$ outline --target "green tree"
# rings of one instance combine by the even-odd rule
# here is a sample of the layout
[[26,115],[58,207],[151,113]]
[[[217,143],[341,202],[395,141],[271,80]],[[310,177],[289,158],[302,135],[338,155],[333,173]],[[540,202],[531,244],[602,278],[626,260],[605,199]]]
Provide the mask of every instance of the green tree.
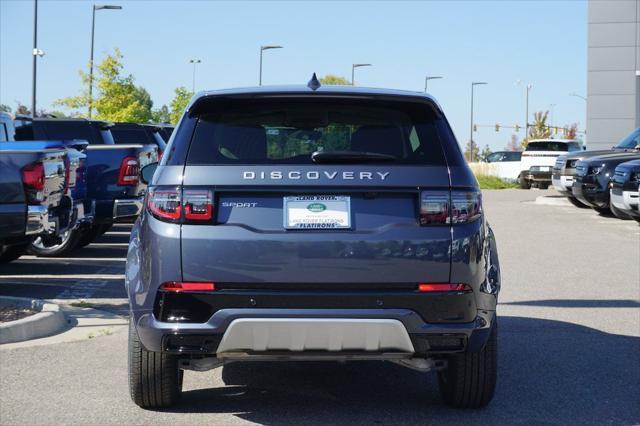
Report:
[[11,113],[12,111],[11,107],[5,104],[0,104],[0,112],[2,112]]
[[155,123],[167,123],[171,122],[171,116],[170,111],[166,104],[161,107],[152,111],[152,121]]
[[488,144],[483,148],[483,149],[480,154],[480,158],[482,159],[486,159],[491,153],[492,155],[492,151],[490,148]]
[[464,152],[464,156],[467,161],[476,161],[478,160],[479,152],[479,148],[477,144],[475,142],[469,141],[466,146]]
[[[131,74],[122,76],[123,68],[123,56],[117,48],[114,53],[109,55],[97,66],[94,81],[96,89],[91,100],[89,98],[89,75],[80,70],[81,78],[86,89],[78,96],[63,98],[54,103],[73,110],[84,110],[91,106],[95,113],[94,118],[109,121],[133,122],[144,123],[151,120],[153,103],[149,94],[144,88],[135,85],[135,79]],[[83,114],[76,111],[77,116]]]
[[173,99],[170,103],[169,110],[170,108],[170,123],[177,124],[185,110],[192,97],[194,93],[182,86],[175,89],[175,94]]
[[525,148],[530,140],[535,139],[545,139],[550,138],[551,132],[547,122],[549,111],[541,111],[534,113],[534,119],[533,123],[529,128],[529,133],[522,143],[522,147]]
[[25,105],[19,102],[17,102],[17,106],[15,112],[16,115],[31,115],[31,112],[29,108]]
[[350,81],[340,76],[337,76],[332,74],[328,74],[321,78],[320,79],[320,83],[323,85],[351,85]]

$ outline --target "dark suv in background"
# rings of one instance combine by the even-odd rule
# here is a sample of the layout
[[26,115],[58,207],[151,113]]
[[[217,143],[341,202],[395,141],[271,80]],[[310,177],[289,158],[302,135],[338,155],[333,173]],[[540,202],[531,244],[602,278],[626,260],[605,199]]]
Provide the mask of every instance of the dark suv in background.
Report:
[[306,86],[266,87],[208,92],[196,95],[181,120],[159,166],[146,166],[141,176],[150,183],[145,209],[132,230],[126,269],[126,285],[130,302],[129,381],[132,400],[142,407],[166,407],[179,401],[184,370],[204,371],[233,361],[358,360],[385,360],[423,371],[437,370],[443,401],[455,407],[484,407],[493,397],[497,373],[497,320],[495,311],[501,282],[496,243],[484,216],[479,185],[466,163],[442,110],[432,98],[421,93],[337,86],[321,87],[315,78]]

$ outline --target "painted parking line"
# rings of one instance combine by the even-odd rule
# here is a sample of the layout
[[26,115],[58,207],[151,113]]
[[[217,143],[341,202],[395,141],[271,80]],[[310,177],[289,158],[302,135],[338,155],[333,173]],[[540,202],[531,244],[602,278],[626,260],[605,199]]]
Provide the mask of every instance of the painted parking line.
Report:
[[[98,257],[79,257],[75,258],[69,257],[56,257],[55,259],[56,261],[87,262],[91,261],[93,262],[97,261],[112,262],[126,262],[127,258],[105,257],[104,258]],[[33,261],[33,260],[46,262],[47,263],[51,263],[51,258],[43,258],[35,256],[26,255],[21,257],[20,256],[20,260],[28,260]]]
[[19,275],[0,275],[0,280],[6,279],[10,279],[14,280],[19,279],[30,279],[63,280],[110,280],[108,281],[117,280],[125,280],[125,274],[105,274],[97,273],[95,274],[43,274],[25,275],[21,274]]

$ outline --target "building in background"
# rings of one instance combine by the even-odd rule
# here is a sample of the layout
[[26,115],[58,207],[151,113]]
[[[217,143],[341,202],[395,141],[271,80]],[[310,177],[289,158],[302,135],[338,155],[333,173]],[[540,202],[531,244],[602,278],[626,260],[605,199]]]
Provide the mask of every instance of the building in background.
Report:
[[640,0],[590,0],[588,7],[588,57],[587,100],[587,140],[589,149],[609,148],[640,125]]

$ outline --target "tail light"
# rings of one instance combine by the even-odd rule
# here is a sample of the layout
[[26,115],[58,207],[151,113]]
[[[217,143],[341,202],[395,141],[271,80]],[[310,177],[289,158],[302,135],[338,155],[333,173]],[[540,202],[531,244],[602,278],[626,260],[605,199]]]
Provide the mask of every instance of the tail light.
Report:
[[212,218],[213,203],[211,190],[184,190],[183,195],[183,202],[185,217],[188,220],[202,221],[209,220]]
[[213,213],[213,194],[211,190],[203,189],[185,189],[181,191],[179,187],[154,187],[149,189],[147,196],[147,207],[151,214],[158,219],[171,222],[190,223],[199,223],[212,221]]
[[467,292],[472,290],[467,284],[455,283],[418,283],[418,291],[421,292]]
[[193,292],[212,291],[216,291],[215,283],[211,282],[176,282],[172,281],[161,284],[160,289],[161,290],[169,292]]
[[447,224],[467,223],[479,218],[482,214],[482,197],[480,191],[454,191],[422,191],[420,197],[420,216],[419,221],[420,225]]
[[43,163],[33,163],[23,167],[21,171],[23,184],[25,191],[28,204],[39,204],[44,198],[45,176]]
[[121,186],[134,186],[138,184],[140,168],[139,162],[137,158],[133,156],[127,156],[122,160],[120,168],[118,177],[117,184]]
[[153,216],[161,220],[175,222],[180,221],[182,209],[179,188],[151,188],[147,195],[147,205],[149,210]]

